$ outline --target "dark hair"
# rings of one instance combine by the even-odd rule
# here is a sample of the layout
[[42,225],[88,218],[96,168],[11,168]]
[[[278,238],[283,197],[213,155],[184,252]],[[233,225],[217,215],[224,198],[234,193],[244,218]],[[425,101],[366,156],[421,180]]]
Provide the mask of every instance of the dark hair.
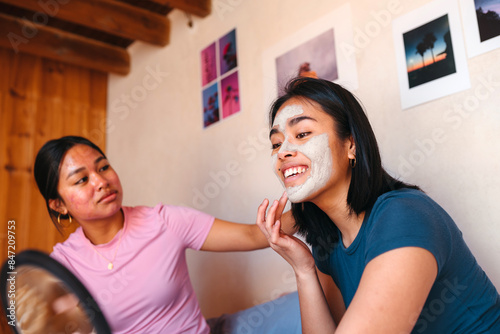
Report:
[[[362,107],[354,95],[339,85],[327,80],[303,77],[290,80],[285,88],[284,94],[274,101],[271,107],[269,118],[271,127],[278,111],[285,102],[292,98],[297,98],[317,103],[325,113],[329,114],[334,120],[336,134],[342,141],[352,136],[356,149],[356,167],[352,169],[352,174],[347,197],[347,204],[351,212],[358,214],[371,208],[380,195],[391,190],[406,188],[420,189],[416,186],[405,184],[389,175],[382,166],[380,154],[374,133],[367,117]],[[292,203],[292,212],[300,232],[306,236],[306,241],[313,246],[318,246],[326,250],[338,242],[338,230],[328,216],[312,202]]]
[[[34,169],[34,175],[39,190],[45,200],[50,217],[59,232],[61,232],[61,225],[57,223],[57,218],[59,213],[51,209],[49,205],[49,200],[54,199],[61,199],[57,189],[58,187],[60,172],[60,166],[65,155],[69,149],[76,145],[85,145],[97,151],[105,157],[105,155],[99,147],[87,139],[82,137],[74,136],[66,136],[61,138],[47,141],[38,152],[35,160]],[[68,219],[68,215],[64,215],[60,218]]]

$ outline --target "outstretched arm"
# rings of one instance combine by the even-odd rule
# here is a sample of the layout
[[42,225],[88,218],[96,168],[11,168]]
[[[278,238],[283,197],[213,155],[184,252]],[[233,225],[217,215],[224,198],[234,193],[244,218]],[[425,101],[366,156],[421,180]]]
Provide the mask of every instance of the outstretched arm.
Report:
[[[205,251],[246,251],[260,249],[270,246],[267,239],[262,233],[256,224],[247,224],[230,222],[216,218],[212,227],[201,249]],[[277,203],[277,205],[272,209],[275,216],[280,218],[287,223],[286,231],[291,234],[295,233],[294,221],[290,211],[283,213],[287,200],[285,193]]]

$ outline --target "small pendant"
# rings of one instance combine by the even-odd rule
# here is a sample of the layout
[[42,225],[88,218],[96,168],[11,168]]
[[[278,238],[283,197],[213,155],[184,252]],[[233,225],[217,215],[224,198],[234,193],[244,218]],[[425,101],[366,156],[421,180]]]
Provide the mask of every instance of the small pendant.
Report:
[[108,265],[108,269],[111,270],[113,269],[113,264],[110,262]]

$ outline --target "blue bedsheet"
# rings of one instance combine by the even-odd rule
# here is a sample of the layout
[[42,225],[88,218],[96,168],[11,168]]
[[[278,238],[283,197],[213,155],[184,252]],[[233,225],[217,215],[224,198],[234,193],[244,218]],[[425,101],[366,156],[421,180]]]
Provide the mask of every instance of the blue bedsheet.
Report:
[[271,301],[231,314],[224,314],[217,318],[208,319],[207,321],[211,329],[211,334],[301,334],[301,326],[299,302],[297,292],[293,292]]

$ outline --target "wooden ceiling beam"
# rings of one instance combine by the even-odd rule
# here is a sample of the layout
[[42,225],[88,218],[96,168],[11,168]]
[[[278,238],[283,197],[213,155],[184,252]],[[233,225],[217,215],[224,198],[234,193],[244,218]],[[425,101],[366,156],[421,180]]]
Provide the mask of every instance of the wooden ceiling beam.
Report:
[[128,74],[130,70],[130,57],[128,53],[125,49],[114,46],[84,37],[39,24],[35,24],[28,20],[10,16],[6,14],[0,13],[0,46],[6,48],[12,49],[16,52],[23,52],[71,64],[104,72],[109,72],[124,75]]
[[204,17],[208,16],[211,12],[212,7],[211,6],[211,0],[151,0],[151,1],[162,5],[166,5],[172,8],[178,9],[190,14],[192,14],[200,17]]
[[79,0],[51,1],[29,0],[0,0],[0,3],[4,3],[30,10],[37,12],[40,20],[44,17],[55,17],[59,19],[129,39],[143,41],[152,44],[162,46],[167,45],[169,41],[170,25],[167,17],[123,2],[111,0]]

